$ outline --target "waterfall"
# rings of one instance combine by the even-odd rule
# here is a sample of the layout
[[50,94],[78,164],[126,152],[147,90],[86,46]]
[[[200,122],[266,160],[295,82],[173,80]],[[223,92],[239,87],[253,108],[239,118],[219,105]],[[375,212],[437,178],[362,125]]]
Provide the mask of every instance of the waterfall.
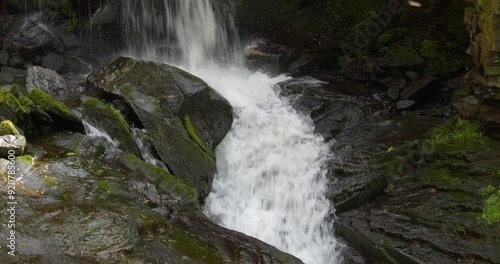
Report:
[[231,6],[222,2],[213,3],[207,0],[162,0],[150,1],[128,0],[123,6],[123,26],[129,55],[138,58],[174,64],[185,69],[201,78],[226,98],[234,108],[235,119],[231,130],[216,150],[217,168],[212,191],[209,195],[204,206],[205,214],[221,225],[260,239],[298,257],[308,264],[330,264],[339,262],[339,245],[333,234],[333,207],[325,197],[328,181],[326,177],[325,161],[332,155],[322,137],[315,134],[311,119],[298,113],[285,101],[281,99],[273,87],[276,83],[289,79],[285,76],[272,77],[260,72],[251,72],[243,68],[240,57],[243,53],[237,40],[237,34],[231,14]]

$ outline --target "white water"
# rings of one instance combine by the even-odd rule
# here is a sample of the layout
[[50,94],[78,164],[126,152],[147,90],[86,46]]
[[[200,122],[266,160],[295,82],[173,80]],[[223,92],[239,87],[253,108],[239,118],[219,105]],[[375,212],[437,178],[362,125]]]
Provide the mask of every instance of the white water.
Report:
[[116,148],[118,148],[120,144],[117,140],[112,139],[111,136],[104,131],[96,127],[95,127],[87,122],[82,120],[82,121],[86,135],[90,137],[97,138],[102,138],[106,140],[112,146]]
[[[298,257],[307,264],[330,264],[339,262],[339,245],[333,235],[332,226],[333,207],[325,197],[327,189],[326,171],[323,166],[330,155],[322,137],[313,133],[312,123],[309,118],[301,115],[279,97],[273,85],[288,78],[284,76],[272,78],[263,73],[253,73],[243,68],[237,55],[232,55],[239,47],[238,43],[229,40],[236,34],[230,15],[220,11],[218,16],[209,0],[159,0],[155,1],[129,1],[123,10],[125,35],[130,37],[130,54],[136,57],[179,65],[204,80],[226,98],[234,108],[235,119],[231,130],[216,150],[217,168],[212,192],[206,200],[204,212],[221,225],[258,238]],[[232,66],[227,68],[228,56],[232,56]],[[161,52],[164,47],[175,52]],[[216,66],[225,61],[226,67]],[[229,16],[221,19],[220,14]]]

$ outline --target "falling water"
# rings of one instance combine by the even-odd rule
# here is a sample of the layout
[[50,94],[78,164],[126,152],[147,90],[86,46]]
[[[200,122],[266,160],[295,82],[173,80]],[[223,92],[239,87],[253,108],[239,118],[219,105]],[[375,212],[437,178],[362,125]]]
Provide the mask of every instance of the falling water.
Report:
[[104,131],[98,128],[93,126],[87,122],[86,121],[82,121],[84,128],[85,131],[87,136],[97,138],[102,138],[104,139],[112,146],[116,148],[119,146],[119,142],[118,141],[111,138],[111,136]]
[[329,264],[339,262],[339,245],[333,235],[332,226],[333,207],[325,196],[327,185],[324,164],[331,154],[322,137],[315,134],[310,118],[301,115],[279,97],[273,86],[289,78],[282,76],[272,78],[261,72],[254,73],[242,68],[238,54],[242,53],[236,38],[237,34],[232,19],[230,5],[203,0],[164,0],[148,1],[130,0],[123,5],[124,33],[128,42],[129,54],[140,58],[174,64],[184,68],[203,79],[227,99],[234,107],[235,119],[231,130],[216,150],[217,168],[212,192],[206,200],[204,212],[215,221],[226,227],[256,237],[298,257],[308,264]]

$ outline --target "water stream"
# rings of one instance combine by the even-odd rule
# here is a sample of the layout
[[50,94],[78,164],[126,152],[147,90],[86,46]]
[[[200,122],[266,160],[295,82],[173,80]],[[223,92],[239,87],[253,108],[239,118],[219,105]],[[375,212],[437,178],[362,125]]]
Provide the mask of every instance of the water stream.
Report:
[[212,192],[207,199],[204,208],[204,213],[223,226],[258,238],[298,257],[308,264],[330,264],[339,262],[339,244],[333,235],[332,222],[333,207],[325,196],[327,189],[326,169],[322,166],[331,154],[322,137],[314,134],[311,120],[295,111],[287,102],[281,99],[273,87],[276,83],[286,80],[287,76],[270,77],[264,73],[247,71],[242,65],[240,57],[243,52],[236,38],[237,34],[232,18],[230,5],[203,0],[163,0],[149,1],[129,0],[124,5],[122,13],[124,20],[123,25],[125,37],[129,40],[129,55],[139,58],[175,64],[200,77],[225,97],[234,107],[235,118],[231,131],[216,149],[217,169]]

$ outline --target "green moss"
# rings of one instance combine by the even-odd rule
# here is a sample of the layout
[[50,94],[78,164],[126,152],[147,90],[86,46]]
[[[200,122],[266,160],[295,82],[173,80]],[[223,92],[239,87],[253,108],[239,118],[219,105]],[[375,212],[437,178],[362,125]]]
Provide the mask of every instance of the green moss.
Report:
[[[136,145],[129,125],[121,113],[111,105],[102,102],[96,98],[88,98],[82,105],[82,109],[84,110],[87,121],[92,125],[102,129],[112,137],[110,138],[116,139],[120,144],[120,148],[125,151],[135,154],[139,154],[140,152]],[[102,148],[95,153],[97,157],[102,156],[103,152]]]
[[455,172],[453,172],[445,168],[441,168],[423,167],[418,172],[416,176],[418,180],[424,183],[441,189],[452,190],[459,189],[463,183],[461,177]]
[[490,185],[489,185],[482,191],[482,195],[484,196],[491,195],[495,192],[496,188],[494,186]]
[[107,180],[101,180],[97,182],[97,187],[96,187],[98,192],[102,193],[106,193],[110,191],[110,182]]
[[430,137],[436,144],[446,143],[461,142],[467,141],[471,142],[482,143],[485,139],[481,131],[481,124],[476,121],[472,121],[466,120],[458,117],[433,130]]
[[181,252],[191,259],[199,261],[201,263],[226,263],[226,261],[219,255],[219,251],[212,245],[206,242],[200,240],[193,234],[189,232],[179,228],[172,226],[169,227],[167,235],[168,235],[164,241],[166,244],[178,251]]
[[25,164],[31,166],[35,165],[34,164],[34,160],[32,156],[30,155],[23,155],[25,156],[20,156],[16,158],[16,162]]
[[416,50],[415,50],[411,48],[401,48],[391,52],[386,56],[386,60],[389,65],[392,66],[403,66],[411,67],[415,66],[422,65],[424,61],[423,60],[419,55]]
[[453,46],[449,47],[443,47],[440,43],[433,41],[429,41],[427,40],[422,43],[420,51],[420,55],[430,61],[430,64],[427,70],[428,75],[435,76],[447,75],[448,74],[459,71],[465,68],[465,60],[463,56],[454,54],[448,50],[455,48]]
[[106,149],[103,145],[99,144],[100,145],[97,145],[94,151],[94,156],[97,158],[99,158],[103,157],[106,151]]
[[154,182],[158,186],[160,190],[169,194],[179,199],[181,204],[187,205],[193,207],[197,210],[199,209],[199,206],[197,198],[198,196],[195,190],[188,186],[171,174],[168,170],[148,163],[138,158],[134,155],[130,154],[125,154],[124,157],[126,161],[125,165],[129,167],[131,170],[140,172],[146,177]]
[[53,113],[62,117],[70,118],[71,119],[75,119],[74,115],[69,108],[46,93],[39,89],[37,87],[31,91],[29,95],[29,99],[35,104],[41,107],[42,110],[48,113]]
[[498,191],[489,197],[485,202],[485,204],[481,218],[481,219],[485,221],[490,225],[494,224],[495,223],[500,222],[500,191]]
[[199,147],[212,158],[214,156],[210,147],[201,136],[200,134],[190,121],[190,118],[187,114],[184,118],[184,126],[190,137],[196,144]]
[[10,120],[14,123],[17,123],[18,120],[22,120],[27,113],[28,115],[28,112],[22,106],[15,96],[9,92],[10,91],[0,89],[0,112],[5,118]]
[[0,122],[0,136],[7,135],[20,135],[19,131],[18,130],[12,122],[13,121],[7,120]]

